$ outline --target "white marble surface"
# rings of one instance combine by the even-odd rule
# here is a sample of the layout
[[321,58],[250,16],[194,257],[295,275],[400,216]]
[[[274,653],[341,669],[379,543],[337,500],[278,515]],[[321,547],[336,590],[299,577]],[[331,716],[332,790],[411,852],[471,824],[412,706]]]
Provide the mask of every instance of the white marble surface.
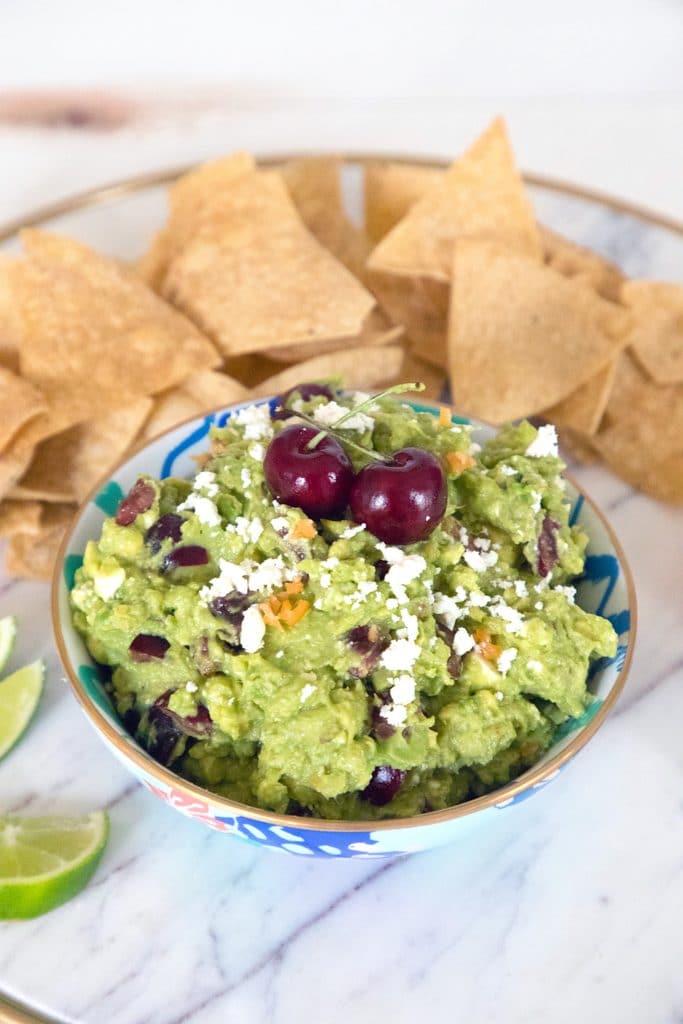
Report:
[[[680,924],[683,903],[683,758],[679,733],[683,704],[683,514],[640,497],[599,468],[580,470],[579,479],[611,517],[634,571],[640,606],[640,634],[631,677],[616,711],[595,740],[553,785],[474,833],[462,845],[388,863],[310,862],[247,846],[179,816],[133,784],[91,731],[63,681],[50,634],[47,586],[5,582],[0,590],[0,614],[18,613],[22,630],[14,664],[44,654],[49,666],[46,698],[36,722],[20,747],[0,765],[0,812],[38,813],[110,808],[112,837],[96,879],[77,900],[40,920],[0,926],[0,992],[57,1020],[89,1024],[222,1024],[226,1021],[284,1024],[310,1018],[329,1024],[416,1020],[562,1024],[579,1020],[645,1024],[673,1024],[683,1019]],[[283,110],[264,107],[250,120],[245,111],[188,120],[186,132],[178,121],[103,134],[11,128],[1,130],[5,186],[0,198],[2,216],[123,171],[184,160],[239,144],[285,149]],[[683,245],[644,232],[592,207],[565,213],[569,230],[622,258],[633,272],[681,276]],[[321,122],[316,135],[289,111],[292,138],[333,145],[334,125]],[[371,123],[353,124],[348,107],[338,145],[369,145]],[[441,122],[426,121],[421,148],[445,152]],[[457,117],[460,133],[478,112],[469,107]],[[381,138],[401,139],[401,122],[395,119]],[[658,205],[658,189],[650,182],[650,205]],[[408,150],[417,131],[414,126],[405,135]]]

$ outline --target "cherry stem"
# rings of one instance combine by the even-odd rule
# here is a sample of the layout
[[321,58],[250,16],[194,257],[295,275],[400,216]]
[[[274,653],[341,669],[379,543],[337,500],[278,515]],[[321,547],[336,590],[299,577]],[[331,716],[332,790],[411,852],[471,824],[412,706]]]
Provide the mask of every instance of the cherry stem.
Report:
[[[341,437],[335,432],[346,420],[368,408],[378,400],[389,395],[396,395],[410,391],[415,391],[419,392],[425,390],[425,384],[421,382],[411,382],[395,385],[367,398],[357,405],[347,411],[327,429],[320,430],[306,445],[307,450],[313,450],[326,435],[330,434],[347,445],[369,456],[387,462],[391,461],[389,457],[382,456],[350,440],[346,436]],[[316,422],[303,414],[297,414],[311,425],[318,426]]]

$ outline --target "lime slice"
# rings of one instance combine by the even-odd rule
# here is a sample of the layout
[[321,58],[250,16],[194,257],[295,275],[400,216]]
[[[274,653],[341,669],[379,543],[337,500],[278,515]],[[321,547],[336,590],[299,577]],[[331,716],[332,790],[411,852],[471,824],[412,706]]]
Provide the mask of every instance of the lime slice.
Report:
[[105,812],[96,812],[80,817],[48,817],[42,818],[0,817],[0,919],[30,918],[43,914],[71,899],[82,890],[94,874],[106,844],[109,828],[108,817]]
[[41,696],[45,671],[44,661],[38,660],[14,673],[0,682],[0,759],[5,756],[23,734],[33,716]]
[[0,619],[0,673],[4,670],[13,649],[16,636],[16,618],[13,616],[7,616]]

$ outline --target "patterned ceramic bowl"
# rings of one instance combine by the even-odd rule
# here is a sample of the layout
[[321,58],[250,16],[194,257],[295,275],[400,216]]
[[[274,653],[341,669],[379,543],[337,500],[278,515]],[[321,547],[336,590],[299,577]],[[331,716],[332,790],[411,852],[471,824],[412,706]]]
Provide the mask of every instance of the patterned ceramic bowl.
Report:
[[[134,775],[159,799],[211,828],[259,844],[303,856],[342,857],[377,857],[403,854],[437,846],[462,838],[476,819],[505,812],[552,781],[597,731],[624,686],[635,637],[635,598],[632,579],[622,551],[605,520],[588,499],[570,484],[573,522],[579,522],[590,538],[585,572],[577,587],[577,600],[584,609],[608,616],[620,637],[616,657],[593,664],[589,686],[596,699],[581,717],[569,721],[560,729],[554,744],[537,765],[500,790],[457,806],[412,818],[370,822],[327,821],[276,814],[234,802],[190,784],[152,759],[124,729],[104,689],[96,667],[71,622],[67,597],[87,541],[99,535],[104,518],[114,513],[122,497],[143,472],[163,478],[171,475],[191,477],[197,469],[191,458],[206,450],[208,429],[214,424],[222,426],[239,405],[197,418],[152,441],[128,458],[85,502],[62,546],[53,583],[52,610],[57,646],[78,702],[106,744]],[[415,405],[419,408],[438,414],[438,406]],[[480,427],[476,435],[485,438],[488,428]]]

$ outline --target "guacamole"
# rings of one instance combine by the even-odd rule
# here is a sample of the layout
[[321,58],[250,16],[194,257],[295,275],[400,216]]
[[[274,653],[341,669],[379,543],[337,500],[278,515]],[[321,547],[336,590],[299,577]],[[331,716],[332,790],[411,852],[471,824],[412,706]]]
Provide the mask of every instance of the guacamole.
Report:
[[112,699],[125,724],[151,755],[186,779],[243,803],[277,811],[344,820],[408,816],[453,805],[501,786],[538,761],[563,722],[582,713],[592,699],[586,685],[591,659],[615,655],[616,637],[610,622],[580,609],[571,580],[582,572],[587,537],[568,521],[569,511],[553,427],[507,426],[480,448],[468,428],[388,397],[377,399],[335,429],[356,474],[373,460],[409,446],[437,456],[446,480],[445,513],[426,538],[404,546],[384,543],[345,509],[334,518],[314,519],[274,498],[264,476],[264,459],[270,440],[301,417],[334,431],[335,420],[368,398],[357,393],[315,394],[304,400],[296,392],[281,420],[265,404],[242,409],[212,433],[211,446],[194,480],[141,478],[96,541],[89,542],[71,594],[72,617],[94,659],[103,666]]

